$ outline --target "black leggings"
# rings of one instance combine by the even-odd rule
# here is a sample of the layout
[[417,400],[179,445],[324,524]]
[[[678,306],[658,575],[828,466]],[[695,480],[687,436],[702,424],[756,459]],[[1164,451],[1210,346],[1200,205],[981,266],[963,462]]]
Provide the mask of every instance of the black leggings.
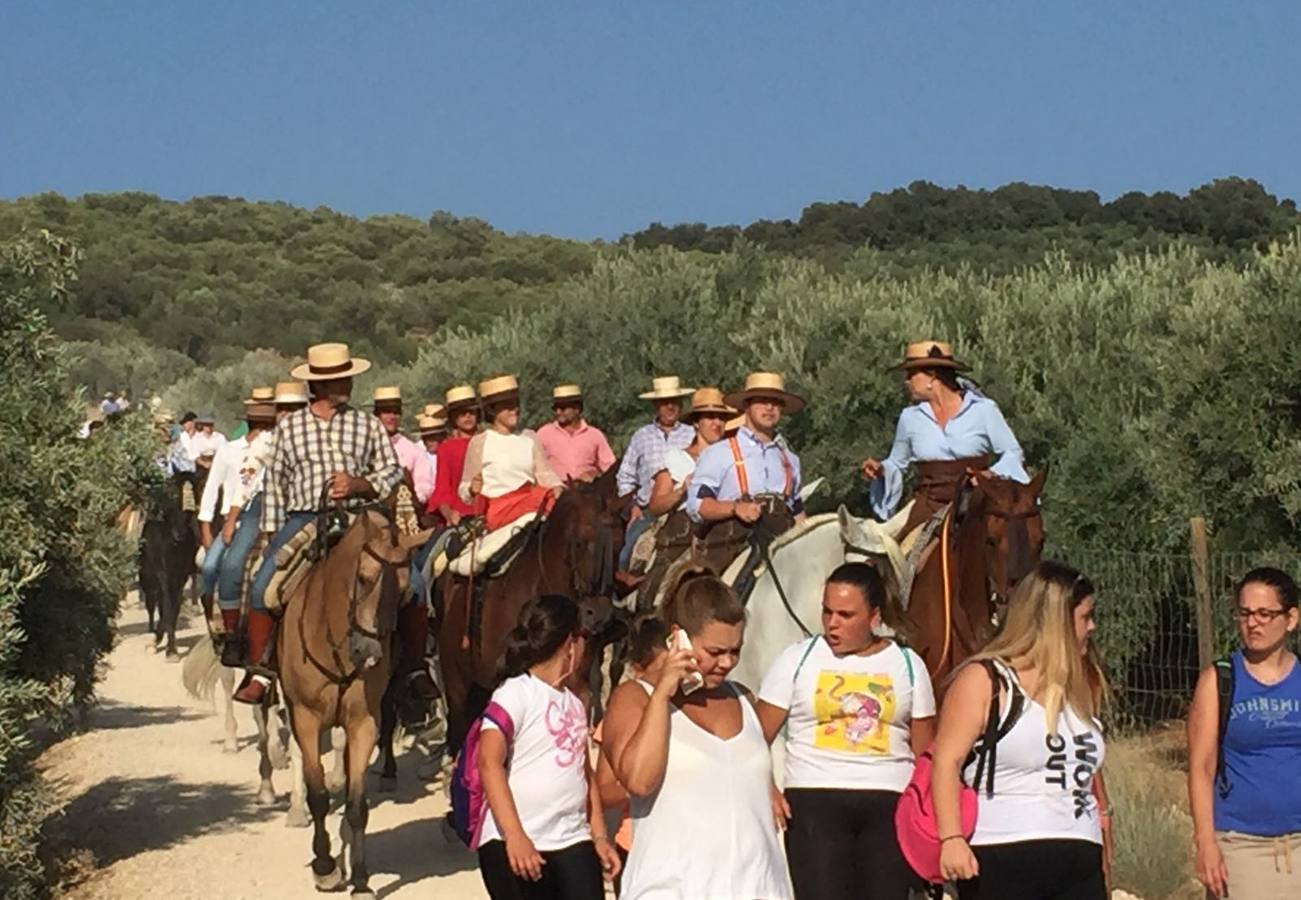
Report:
[[558,850],[540,852],[546,864],[542,867],[542,879],[537,882],[519,878],[511,871],[503,840],[494,840],[480,846],[478,851],[482,880],[492,900],[604,900],[603,871],[592,841],[587,841]]
[[909,890],[921,885],[904,858],[895,837],[894,816],[900,793],[880,790],[788,789],[785,793],[792,815],[785,839],[792,883],[797,900],[907,900]]
[[979,866],[979,877],[957,884],[960,900],[1087,900],[1107,900],[1102,863],[1102,848],[1099,844],[1079,839],[1052,839],[973,847]]

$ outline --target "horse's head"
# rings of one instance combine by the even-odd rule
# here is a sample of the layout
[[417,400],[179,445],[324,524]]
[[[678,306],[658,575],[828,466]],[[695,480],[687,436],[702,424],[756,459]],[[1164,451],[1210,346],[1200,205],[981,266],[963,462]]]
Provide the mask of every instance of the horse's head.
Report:
[[1005,599],[1018,581],[1032,570],[1040,558],[1045,536],[1039,500],[1048,472],[1046,466],[1034,476],[1028,485],[1011,480],[979,476],[977,488],[969,493],[969,511],[984,518],[987,568],[995,596]]
[[[325,589],[348,591],[348,650],[353,665],[363,669],[375,665],[382,657],[396,626],[399,605],[408,588],[410,554],[428,539],[430,531],[402,537],[389,517],[374,509],[368,509],[358,514],[336,546],[330,552],[331,574],[339,573]],[[333,597],[334,602],[344,602],[342,598]]]
[[609,598],[614,596],[614,575],[624,532],[622,512],[629,499],[616,497],[613,469],[591,483],[574,482],[562,493],[548,517],[544,527],[548,535],[544,540],[563,542],[563,552],[569,574],[569,584],[548,584],[549,589],[565,591],[580,601],[594,597]]

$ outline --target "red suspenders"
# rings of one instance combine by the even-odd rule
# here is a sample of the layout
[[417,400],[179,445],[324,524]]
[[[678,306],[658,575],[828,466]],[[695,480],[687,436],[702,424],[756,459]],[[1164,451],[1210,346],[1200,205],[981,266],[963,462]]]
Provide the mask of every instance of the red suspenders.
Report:
[[[750,497],[749,483],[743,456],[737,435],[733,435],[728,440],[732,452],[739,491],[742,497]],[[778,447],[785,476],[785,483],[783,491],[783,496],[790,498],[793,492],[794,482],[793,468],[784,449]]]

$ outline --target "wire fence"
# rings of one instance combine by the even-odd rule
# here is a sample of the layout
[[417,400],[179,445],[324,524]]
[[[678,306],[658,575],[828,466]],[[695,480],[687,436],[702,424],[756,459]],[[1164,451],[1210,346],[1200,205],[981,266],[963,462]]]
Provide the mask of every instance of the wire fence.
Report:
[[[1150,553],[1101,548],[1048,547],[1045,554],[1064,561],[1085,573],[1096,585],[1098,629],[1095,636],[1115,694],[1113,724],[1124,730],[1142,730],[1186,715],[1201,666],[1231,651],[1237,644],[1237,629],[1232,617],[1233,586],[1248,570],[1263,565],[1273,565],[1301,578],[1301,556],[1231,552],[1198,554],[1195,536],[1186,553]],[[1205,580],[1200,584],[1199,566],[1204,566]]]

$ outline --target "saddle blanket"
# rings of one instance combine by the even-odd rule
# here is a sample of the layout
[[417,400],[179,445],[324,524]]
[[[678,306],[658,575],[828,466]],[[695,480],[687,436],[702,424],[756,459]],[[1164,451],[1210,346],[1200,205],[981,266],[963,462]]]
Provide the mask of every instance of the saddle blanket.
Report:
[[[506,526],[486,534],[463,549],[448,565],[448,569],[452,574],[463,577],[478,576],[484,572],[489,562],[519,533],[536,521],[540,516],[536,513],[528,513],[513,521]],[[518,556],[517,552],[511,559],[500,562],[496,567],[495,575],[499,576],[505,572]]]

